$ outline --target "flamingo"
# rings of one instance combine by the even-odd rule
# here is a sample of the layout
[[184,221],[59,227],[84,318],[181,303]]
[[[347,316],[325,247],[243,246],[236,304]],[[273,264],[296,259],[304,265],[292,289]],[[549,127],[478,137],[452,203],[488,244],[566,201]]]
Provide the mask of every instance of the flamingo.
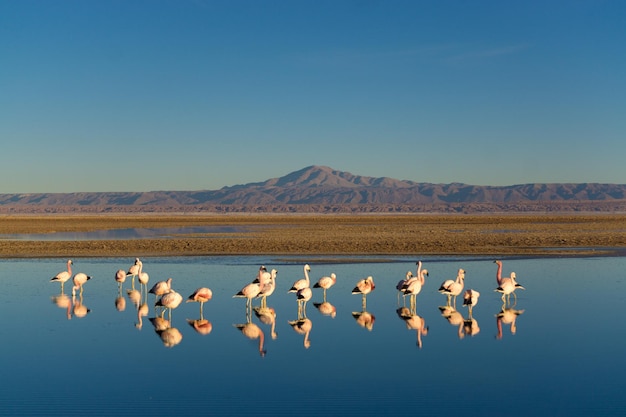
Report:
[[326,300],[326,291],[336,284],[336,274],[331,272],[330,276],[326,276],[322,277],[315,283],[313,287],[316,288],[322,288],[323,290],[323,297],[324,303]]
[[138,280],[140,283],[141,287],[146,289],[147,291],[147,285],[149,281],[149,277],[148,273],[144,272],[143,269],[143,264],[141,261],[137,260],[139,266],[139,270],[137,276],[138,276]]
[[127,276],[131,276],[132,278],[132,289],[134,289],[134,280],[135,278],[138,274],[140,266],[141,260],[140,262],[139,258],[135,258],[135,263],[129,267],[129,268],[127,272]]
[[465,274],[465,270],[459,268],[456,280],[447,280],[442,283],[438,291],[443,294],[447,295],[447,305],[450,306],[451,297],[454,297],[454,306],[456,306],[456,297],[463,291]]
[[259,294],[255,297],[262,297],[261,302],[261,306],[266,306],[266,298],[271,295],[272,295],[275,289],[276,285],[275,279],[276,279],[278,270],[272,268],[269,281],[266,281],[264,284],[260,283],[260,289]]
[[510,294],[513,293],[516,302],[517,298],[515,292],[517,288],[524,290],[524,287],[517,283],[516,278],[515,272],[511,272],[510,277],[501,278],[502,264],[501,260],[496,260],[493,262],[497,264],[496,280],[498,286],[494,291],[502,293],[502,301],[505,302],[505,297],[510,301]]
[[411,281],[414,277],[413,273],[409,270],[406,274],[404,279],[402,279],[397,283],[396,288],[398,291],[398,302],[399,300],[399,295],[401,292],[404,296],[406,287]]
[[304,270],[304,275],[305,277],[294,282],[292,286],[288,291],[289,292],[295,293],[300,289],[309,287],[310,285],[309,273],[311,270],[310,266],[306,263],[303,268]]
[[[182,301],[182,296],[174,290],[170,289],[169,291],[162,295],[160,299],[155,303],[155,307],[159,306],[168,309],[169,315],[169,319],[171,322],[171,314],[172,310],[178,307]],[[164,310],[161,315],[163,317]]]
[[244,324],[235,324],[234,327],[241,331],[243,335],[250,339],[259,339],[259,345],[258,349],[261,356],[265,356],[266,352],[264,349],[264,334],[260,327],[255,324],[251,322],[248,322]]
[[208,301],[212,299],[212,291],[206,287],[202,287],[195,290],[188,298],[186,302],[200,302],[200,314],[203,315],[203,304]]
[[72,289],[72,296],[75,296],[76,290],[80,290],[80,294],[82,297],[83,291],[83,286],[87,281],[91,279],[91,276],[87,276],[86,274],[81,272],[82,273],[78,273],[74,276],[73,281],[74,285]]
[[60,272],[53,277],[51,278],[50,282],[60,282],[61,284],[61,293],[63,293],[64,289],[64,283],[69,280],[72,276],[72,271],[71,266],[73,265],[73,261],[71,259],[67,261],[67,270],[63,271]]
[[375,289],[375,285],[372,276],[368,276],[367,278],[359,280],[356,285],[354,289],[352,290],[352,294],[362,294],[362,302],[363,310],[365,310],[366,302],[366,297],[369,293]]
[[160,296],[161,297],[169,291],[171,290],[172,277],[171,279],[171,277],[164,281],[159,281],[156,283],[154,285],[148,292],[154,294],[155,298]]
[[469,289],[465,291],[464,296],[464,300],[463,305],[468,307],[469,315],[469,319],[472,320],[472,310],[475,305],[477,305],[478,299],[480,295],[480,293],[479,292],[472,289]]
[[242,288],[239,292],[234,295],[233,298],[246,298],[246,307],[247,311],[251,307],[253,298],[257,297],[261,290],[261,284],[253,282],[248,284]]
[[302,314],[302,317],[306,317],[306,305],[308,301],[312,298],[312,292],[311,288],[307,287],[299,290],[296,294],[297,299],[298,303],[298,312]]
[[420,263],[420,267],[418,270],[418,276],[411,280],[410,281],[404,290],[404,296],[409,295],[411,298],[411,305],[414,311],[415,310],[416,304],[416,297],[421,291],[425,282],[425,276],[428,276],[428,269],[421,269],[421,261]]
[[256,278],[253,282],[256,283],[261,283],[259,284],[264,285],[266,284],[270,281],[271,277],[271,273],[267,271],[266,267],[263,265],[260,266],[258,274]]
[[125,281],[127,274],[125,273],[127,272],[122,269],[119,269],[116,273],[114,277],[115,281],[118,283],[118,287],[121,291],[122,286]]
[[[513,294],[515,301],[517,301],[517,297],[515,293],[515,289],[520,289],[524,290],[525,288],[516,282],[516,276],[515,272],[511,272],[510,278],[503,278],[499,287],[498,287],[493,291],[502,293],[502,302],[510,302],[510,295]],[[504,300],[506,296],[506,301]]]

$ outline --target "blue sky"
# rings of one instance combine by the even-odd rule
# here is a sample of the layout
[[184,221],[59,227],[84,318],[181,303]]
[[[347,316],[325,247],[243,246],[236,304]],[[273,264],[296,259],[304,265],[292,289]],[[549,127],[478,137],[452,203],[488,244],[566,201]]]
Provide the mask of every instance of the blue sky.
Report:
[[507,185],[538,182],[593,182],[626,183],[626,2],[597,0],[541,1],[247,0],[107,0],[0,0],[0,179],[0,193],[103,191],[197,190],[258,181],[281,176],[310,165],[324,165],[359,175],[438,183],[460,182],[479,185]]

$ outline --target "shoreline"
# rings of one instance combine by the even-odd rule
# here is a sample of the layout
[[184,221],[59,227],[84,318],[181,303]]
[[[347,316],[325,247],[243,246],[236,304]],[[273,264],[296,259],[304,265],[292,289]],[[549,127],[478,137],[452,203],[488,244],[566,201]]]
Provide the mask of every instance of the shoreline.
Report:
[[[156,214],[148,213],[99,215],[89,214],[56,214],[0,215],[0,258],[22,258],[159,256],[164,257],[238,255],[255,256],[315,256],[319,258],[377,256],[422,256],[426,255],[528,257],[621,256],[626,254],[626,213],[613,213],[451,214],[424,213],[406,214],[397,213],[383,214],[276,214]],[[77,233],[119,229],[185,227],[193,226],[214,227],[233,227],[233,232],[188,233],[162,238],[95,240],[11,240],[6,237],[18,234],[45,234],[59,232]]]

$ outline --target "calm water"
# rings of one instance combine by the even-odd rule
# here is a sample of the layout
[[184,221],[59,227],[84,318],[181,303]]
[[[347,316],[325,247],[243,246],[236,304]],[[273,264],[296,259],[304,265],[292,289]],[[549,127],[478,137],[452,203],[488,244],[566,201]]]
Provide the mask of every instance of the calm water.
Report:
[[[494,292],[496,267],[490,258],[423,258],[429,273],[425,287],[417,298],[416,314],[423,318],[427,329],[418,336],[397,313],[399,306],[395,284],[410,270],[415,271],[415,259],[399,258],[392,262],[327,264],[311,262],[311,281],[335,271],[339,279],[326,298],[337,309],[334,317],[322,314],[313,303],[322,301],[322,290],[315,290],[306,312],[311,325],[307,350],[304,337],[289,322],[299,319],[295,296],[286,292],[293,282],[303,276],[302,263],[268,258],[240,257],[144,258],[144,270],[150,274],[150,284],[173,276],[173,288],[186,297],[198,287],[207,286],[213,290],[213,299],[204,305],[205,335],[197,331],[188,323],[201,317],[198,303],[183,304],[172,312],[171,330],[160,334],[154,330],[154,295],[149,295],[147,316],[141,318],[127,291],[131,288],[130,277],[124,285],[121,300],[113,276],[117,269],[127,269],[135,258],[74,259],[74,271],[94,276],[85,286],[81,304],[78,295],[74,304],[64,304],[59,284],[47,281],[66,266],[61,259],[0,260],[2,330],[3,388],[0,392],[0,414],[93,415],[178,415],[182,413],[242,415],[377,415],[394,412],[415,415],[581,416],[625,414],[626,326],[621,322],[626,296],[626,258],[530,259],[504,259],[504,276],[513,270],[527,290],[519,292],[516,305],[503,313],[500,295]],[[253,314],[251,321],[262,329],[264,357],[259,352],[259,339],[249,339],[233,325],[247,323],[245,300],[231,297],[254,278],[260,264],[278,269],[277,290],[266,303],[276,311],[274,331]],[[471,328],[441,315],[446,298],[436,291],[443,280],[455,277],[458,267],[466,269],[466,286],[481,292]],[[350,293],[358,279],[372,274],[377,288],[367,299],[367,312],[376,318],[368,330],[352,314],[361,312],[361,297]],[[469,315],[460,298],[456,309],[466,320]],[[64,288],[71,301],[71,283]],[[180,333],[181,340],[165,338]]]

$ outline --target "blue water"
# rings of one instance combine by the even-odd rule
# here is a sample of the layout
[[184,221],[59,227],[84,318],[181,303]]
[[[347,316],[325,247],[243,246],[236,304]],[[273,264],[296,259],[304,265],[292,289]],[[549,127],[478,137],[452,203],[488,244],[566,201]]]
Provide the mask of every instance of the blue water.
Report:
[[[626,257],[523,259],[504,259],[504,276],[514,270],[525,291],[518,291],[517,304],[504,307],[499,294],[494,292],[496,265],[488,258],[429,257],[422,259],[429,273],[414,310],[426,322],[419,347],[417,331],[409,329],[396,310],[404,305],[394,287],[415,265],[415,259],[399,258],[377,263],[311,263],[311,282],[334,271],[338,283],[328,291],[327,300],[337,309],[334,318],[319,311],[314,304],[322,301],[322,290],[316,290],[305,311],[311,326],[306,349],[304,337],[288,323],[299,319],[295,296],[286,292],[293,282],[303,276],[303,263],[295,258],[225,257],[142,258],[151,285],[172,276],[174,289],[186,297],[201,285],[211,287],[214,298],[204,305],[203,316],[211,325],[208,334],[197,333],[187,321],[201,318],[198,303],[184,303],[172,312],[171,326],[183,337],[168,348],[149,319],[157,317],[152,293],[148,298],[148,314],[139,321],[137,309],[130,298],[131,279],[125,281],[120,300],[114,271],[129,268],[135,257],[122,258],[74,259],[74,271],[93,276],[71,305],[56,306],[61,286],[48,280],[66,267],[63,259],[0,260],[2,336],[3,382],[0,392],[0,415],[179,415],[183,413],[225,415],[379,415],[383,413],[521,416],[555,416],[624,415],[626,411],[623,378],[626,372],[625,325],[621,321],[626,295]],[[277,289],[266,303],[276,311],[275,334],[253,314],[250,321],[263,330],[263,356],[259,352],[259,339],[248,339],[234,325],[248,322],[245,300],[231,297],[254,278],[260,265],[278,269]],[[440,312],[447,299],[436,291],[443,280],[454,278],[459,267],[467,270],[465,284],[481,293],[471,326],[451,324]],[[362,327],[352,313],[362,313],[361,296],[350,294],[358,279],[373,275],[377,287],[367,298],[366,311],[376,318],[370,328]],[[467,320],[468,312],[459,297],[456,310]],[[71,284],[67,282],[64,291],[71,302]]]

